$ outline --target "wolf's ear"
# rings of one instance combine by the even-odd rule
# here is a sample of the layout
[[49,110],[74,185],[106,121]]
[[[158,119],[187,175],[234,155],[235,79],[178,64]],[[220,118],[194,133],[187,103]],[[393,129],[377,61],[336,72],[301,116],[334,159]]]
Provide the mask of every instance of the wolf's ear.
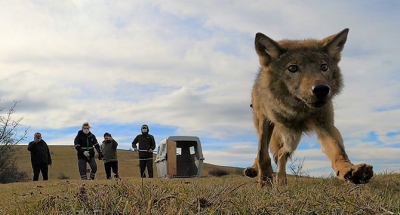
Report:
[[265,35],[261,33],[257,33],[255,37],[255,49],[259,57],[260,65],[263,66],[268,66],[270,63],[272,59],[279,57],[282,52],[282,51],[280,47],[277,42],[276,42]]
[[337,62],[339,62],[341,58],[341,52],[343,49],[347,39],[347,36],[349,31],[348,27],[337,34],[330,36],[326,38],[321,41],[325,50],[328,54],[331,57]]

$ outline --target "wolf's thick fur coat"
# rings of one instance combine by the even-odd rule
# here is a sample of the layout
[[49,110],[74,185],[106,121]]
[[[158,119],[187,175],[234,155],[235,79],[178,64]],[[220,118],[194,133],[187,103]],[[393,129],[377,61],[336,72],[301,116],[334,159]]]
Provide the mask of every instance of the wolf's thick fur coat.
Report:
[[[339,178],[347,180],[356,184],[369,182],[373,175],[373,166],[366,164],[353,165],[347,156],[340,132],[334,125],[334,111],[331,98],[340,93],[343,86],[342,76],[338,64],[341,58],[341,53],[346,42],[349,29],[345,29],[339,33],[320,40],[311,39],[305,40],[282,40],[277,42],[261,33],[257,33],[255,39],[255,50],[259,57],[260,69],[254,84],[252,92],[252,104],[254,123],[258,136],[258,153],[253,166],[245,169],[244,174],[250,177],[258,177],[258,181],[261,186],[274,183],[286,184],[286,164],[289,157],[296,149],[304,132],[316,132],[319,142],[324,152],[331,161],[332,167]],[[273,180],[273,172],[269,150],[270,150],[278,167],[275,180]]]

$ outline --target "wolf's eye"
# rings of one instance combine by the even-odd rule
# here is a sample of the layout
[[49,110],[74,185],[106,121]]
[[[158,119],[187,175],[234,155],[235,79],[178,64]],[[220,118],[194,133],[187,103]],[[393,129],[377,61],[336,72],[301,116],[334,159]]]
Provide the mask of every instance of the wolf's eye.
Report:
[[327,71],[328,69],[328,68],[327,64],[322,64],[321,67],[322,72],[323,71]]
[[287,68],[289,72],[294,73],[298,71],[298,66],[296,65],[291,65]]

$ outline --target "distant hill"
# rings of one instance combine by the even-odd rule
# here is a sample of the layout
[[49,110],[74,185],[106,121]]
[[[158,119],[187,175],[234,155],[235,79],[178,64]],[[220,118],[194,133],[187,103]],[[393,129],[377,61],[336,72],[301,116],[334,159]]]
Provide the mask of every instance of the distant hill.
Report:
[[[49,179],[60,179],[62,178],[79,179],[76,151],[73,146],[49,145],[53,162],[53,165],[49,169]],[[140,173],[138,163],[138,153],[133,151],[118,149],[119,173],[121,177],[139,177]],[[27,149],[27,145],[16,145],[12,147],[18,148],[16,162],[20,171],[28,172],[28,176],[32,176],[32,169],[30,159],[30,153]],[[205,176],[210,176],[208,173],[213,170],[220,170],[228,172],[231,175],[235,175],[242,174],[244,168],[229,167],[203,163],[202,177]],[[103,161],[96,159],[96,160],[98,166],[97,179],[106,179]],[[156,164],[154,162],[154,177],[158,177],[157,174]],[[40,180],[42,179],[40,175]]]

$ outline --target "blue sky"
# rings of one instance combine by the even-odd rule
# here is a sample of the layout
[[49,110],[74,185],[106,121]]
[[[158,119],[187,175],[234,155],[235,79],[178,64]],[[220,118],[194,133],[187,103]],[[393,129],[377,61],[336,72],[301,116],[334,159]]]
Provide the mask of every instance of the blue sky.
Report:
[[[169,136],[180,135],[193,135],[201,138],[206,163],[228,166],[247,167],[253,163],[257,149],[257,140],[252,120],[252,113],[249,107],[251,90],[259,65],[253,45],[255,33],[261,32],[276,40],[289,39],[323,38],[350,27],[350,32],[340,63],[345,83],[344,91],[334,99],[335,123],[344,138],[346,149],[353,163],[371,163],[377,172],[390,171],[400,171],[400,130],[398,120],[400,113],[399,61],[400,51],[400,27],[398,23],[400,1],[296,1],[161,1],[157,0],[115,1],[89,1],[81,0],[41,1],[0,1],[0,86],[1,106],[8,109],[16,99],[20,102],[14,117],[23,117],[22,126],[30,126],[27,142],[33,139],[33,134],[39,130],[49,144],[72,145],[75,135],[85,120],[91,124],[93,133],[101,140],[105,132],[111,133],[118,142],[121,149],[129,149],[142,124],[148,124],[157,142]],[[292,159],[296,162],[304,159],[304,168],[310,175],[327,176],[332,173],[330,163],[321,150],[315,135],[304,136]]]

